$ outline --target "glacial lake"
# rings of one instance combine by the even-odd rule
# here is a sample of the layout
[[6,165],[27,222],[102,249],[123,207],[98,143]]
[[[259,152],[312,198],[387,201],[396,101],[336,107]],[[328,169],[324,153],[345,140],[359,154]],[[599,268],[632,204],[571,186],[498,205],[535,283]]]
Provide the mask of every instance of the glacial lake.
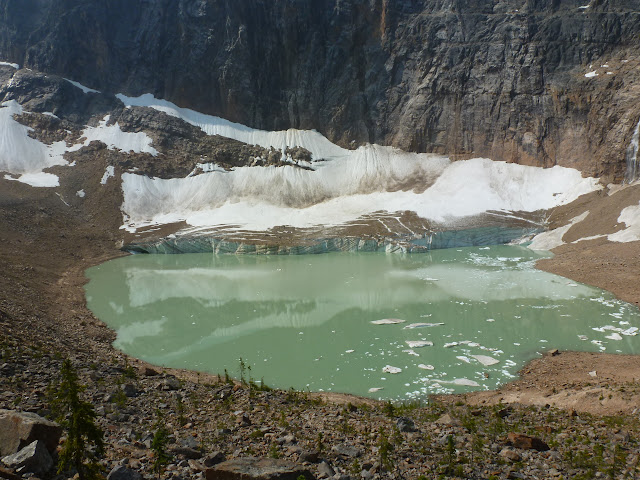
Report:
[[87,270],[86,298],[90,309],[118,333],[114,347],[156,365],[191,369],[240,377],[240,357],[250,369],[245,374],[272,387],[341,392],[392,400],[423,399],[427,394],[492,389],[516,377],[518,370],[529,360],[552,348],[615,353],[640,353],[640,310],[604,291],[533,269],[540,254],[519,246],[492,246],[432,251],[428,254],[340,253],[292,256],[245,256],[198,254],[168,255],[135,255],[113,260]]

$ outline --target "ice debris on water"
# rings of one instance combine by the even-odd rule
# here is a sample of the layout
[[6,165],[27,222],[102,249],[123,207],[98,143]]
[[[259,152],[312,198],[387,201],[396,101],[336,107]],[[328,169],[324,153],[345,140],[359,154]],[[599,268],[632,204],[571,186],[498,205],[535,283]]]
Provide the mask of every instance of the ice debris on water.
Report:
[[420,364],[419,363],[418,368],[426,370],[434,370],[435,367],[433,365],[427,364]]
[[482,364],[486,366],[490,366],[499,363],[499,360],[496,359],[492,357],[484,355],[471,355],[471,357],[475,359]]
[[403,329],[409,329],[422,328],[438,326],[444,325],[444,323],[440,322],[438,323],[414,323],[404,326]]
[[368,393],[374,393],[384,389],[383,387],[373,387],[368,390]]
[[402,372],[402,369],[398,367],[396,367],[389,365],[387,365],[381,370],[385,373],[397,374]]
[[459,342],[450,342],[448,343],[443,344],[444,348],[448,348],[459,345]]
[[404,353],[408,353],[410,355],[416,356],[420,356],[419,354],[412,349],[406,349],[401,351]]
[[433,346],[433,342],[432,341],[424,340],[410,341],[412,340],[406,340],[405,343],[411,348],[418,348],[428,346]]
[[377,320],[371,321],[371,324],[378,325],[389,325],[396,324],[405,323],[405,320],[399,319],[379,319],[381,320]]

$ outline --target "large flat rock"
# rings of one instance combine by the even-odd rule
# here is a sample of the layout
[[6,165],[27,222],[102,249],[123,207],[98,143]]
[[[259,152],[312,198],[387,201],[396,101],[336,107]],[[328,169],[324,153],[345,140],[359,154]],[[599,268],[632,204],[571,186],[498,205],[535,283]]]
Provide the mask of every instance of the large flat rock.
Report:
[[42,441],[50,453],[54,452],[58,444],[62,431],[62,427],[56,423],[48,420],[32,413],[13,411],[0,409],[0,457],[11,455],[16,453],[28,445],[37,440]]
[[246,457],[229,460],[221,463],[212,468],[206,470],[206,480],[297,480],[301,476],[308,480],[313,480],[314,476],[309,471],[298,465],[289,461],[267,458]]

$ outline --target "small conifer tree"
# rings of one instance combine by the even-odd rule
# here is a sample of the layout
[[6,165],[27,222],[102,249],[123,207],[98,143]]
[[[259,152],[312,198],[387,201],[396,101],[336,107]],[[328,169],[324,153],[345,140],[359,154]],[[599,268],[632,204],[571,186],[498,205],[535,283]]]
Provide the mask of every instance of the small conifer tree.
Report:
[[98,477],[99,467],[97,460],[104,452],[103,432],[95,423],[96,413],[91,403],[81,400],[80,393],[86,388],[79,384],[77,373],[73,367],[71,361],[67,359],[63,363],[60,374],[60,383],[52,388],[52,407],[58,416],[58,420],[67,433],[67,439],[59,455],[58,473],[62,473],[72,467],[77,470],[80,480],[90,480]]

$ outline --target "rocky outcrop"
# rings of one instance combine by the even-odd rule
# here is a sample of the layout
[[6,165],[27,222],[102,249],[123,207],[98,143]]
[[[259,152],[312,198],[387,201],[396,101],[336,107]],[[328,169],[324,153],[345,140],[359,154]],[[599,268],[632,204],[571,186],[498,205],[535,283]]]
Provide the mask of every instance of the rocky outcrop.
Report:
[[610,174],[621,180],[625,170],[624,154],[640,116],[640,75],[637,68],[640,10],[637,0],[484,0],[476,2],[444,1],[333,0],[211,1],[104,2],[96,0],[0,0],[0,57],[42,71],[57,73],[100,90],[136,94],[149,92],[182,105],[263,129],[315,128],[344,146],[367,141],[393,145],[415,151],[431,151],[462,156],[488,156],[493,159],[547,166],[557,164],[576,167],[590,174]]

